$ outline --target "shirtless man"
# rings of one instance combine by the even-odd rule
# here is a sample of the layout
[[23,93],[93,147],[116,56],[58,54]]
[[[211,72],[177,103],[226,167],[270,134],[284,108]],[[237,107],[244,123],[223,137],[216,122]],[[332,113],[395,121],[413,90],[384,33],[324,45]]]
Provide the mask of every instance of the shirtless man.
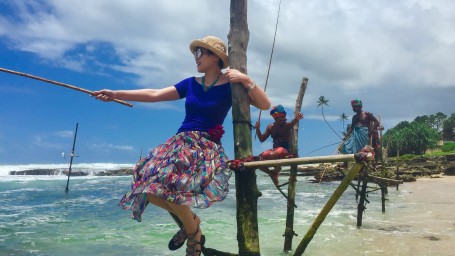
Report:
[[[266,150],[259,155],[261,160],[269,160],[280,159],[284,158],[290,154],[290,144],[291,130],[295,124],[304,117],[302,113],[298,113],[294,119],[290,122],[286,122],[286,113],[282,105],[279,105],[272,108],[270,112],[275,121],[274,123],[268,125],[264,133],[261,133],[260,128],[260,121],[256,122],[255,126],[256,130],[256,134],[260,141],[260,142],[264,142],[270,135],[273,140],[273,149]],[[269,175],[272,179],[275,185],[278,185],[278,177],[281,167],[274,167],[273,170],[266,167],[264,167],[259,169],[261,170]]]
[[376,150],[378,143],[378,130],[380,125],[378,120],[374,116],[372,113],[368,112],[362,110],[362,101],[358,99],[351,101],[351,105],[353,110],[356,114],[353,116],[351,125],[347,133],[343,144],[341,148],[341,152],[345,154],[353,154],[358,152],[370,143],[370,137],[372,140],[372,147]]

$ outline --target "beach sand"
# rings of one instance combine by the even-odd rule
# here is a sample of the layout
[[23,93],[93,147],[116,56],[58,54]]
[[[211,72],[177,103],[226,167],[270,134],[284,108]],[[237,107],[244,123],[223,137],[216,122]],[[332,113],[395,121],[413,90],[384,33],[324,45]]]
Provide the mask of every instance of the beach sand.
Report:
[[410,255],[414,256],[427,255],[455,255],[455,176],[445,176],[443,175],[438,178],[420,178],[415,182],[405,183],[399,186],[400,190],[404,191],[403,206],[392,211],[391,216],[395,215],[393,212],[399,211],[401,212],[396,214],[397,218],[389,218],[388,225],[384,227],[384,230],[389,231],[390,237],[382,239],[377,246],[382,248],[385,255]]

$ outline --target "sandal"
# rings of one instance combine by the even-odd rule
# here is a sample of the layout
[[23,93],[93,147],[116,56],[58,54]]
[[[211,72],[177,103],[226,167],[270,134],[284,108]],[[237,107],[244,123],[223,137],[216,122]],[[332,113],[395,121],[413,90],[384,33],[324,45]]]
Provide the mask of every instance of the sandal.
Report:
[[[169,250],[174,251],[182,247],[184,244],[187,238],[187,236],[183,227],[172,237],[173,238],[169,241],[168,246]],[[194,219],[195,221],[198,216],[197,215],[193,213],[194,215]]]
[[183,228],[181,228],[172,238],[169,242],[168,246],[169,250],[174,251],[182,247],[184,244],[187,238],[186,234]]
[[[198,227],[195,233],[191,234],[186,234],[188,241],[187,240],[186,256],[194,256],[196,252],[200,256],[202,252],[201,250],[205,243],[205,236],[201,234],[200,241],[196,241],[195,238],[196,235],[200,232],[201,232],[200,228]],[[201,249],[197,249],[196,247],[199,243],[200,247],[201,245]]]

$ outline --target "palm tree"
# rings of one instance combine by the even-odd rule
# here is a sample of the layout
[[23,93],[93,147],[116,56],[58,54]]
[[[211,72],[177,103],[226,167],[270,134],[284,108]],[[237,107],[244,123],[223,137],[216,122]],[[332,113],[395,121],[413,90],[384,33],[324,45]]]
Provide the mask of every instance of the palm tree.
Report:
[[339,119],[342,123],[343,130],[342,134],[345,135],[346,135],[345,122],[346,121],[348,120],[349,116],[348,116],[344,113],[343,113],[340,115],[339,116],[340,119]]
[[324,110],[323,112],[324,106],[328,106],[328,102],[330,101],[323,96],[320,96],[318,101],[316,102],[318,103],[317,107],[321,106],[321,112],[324,120],[329,127],[340,139],[340,140],[342,139],[338,134],[331,126],[327,121],[324,115]]

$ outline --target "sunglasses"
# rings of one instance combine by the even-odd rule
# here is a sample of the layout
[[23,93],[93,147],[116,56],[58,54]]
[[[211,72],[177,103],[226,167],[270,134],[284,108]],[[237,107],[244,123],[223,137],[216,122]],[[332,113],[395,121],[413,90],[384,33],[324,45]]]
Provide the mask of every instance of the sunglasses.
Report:
[[201,58],[203,54],[207,55],[211,55],[212,53],[212,52],[206,49],[201,48],[197,48],[193,53],[195,59],[197,59]]

